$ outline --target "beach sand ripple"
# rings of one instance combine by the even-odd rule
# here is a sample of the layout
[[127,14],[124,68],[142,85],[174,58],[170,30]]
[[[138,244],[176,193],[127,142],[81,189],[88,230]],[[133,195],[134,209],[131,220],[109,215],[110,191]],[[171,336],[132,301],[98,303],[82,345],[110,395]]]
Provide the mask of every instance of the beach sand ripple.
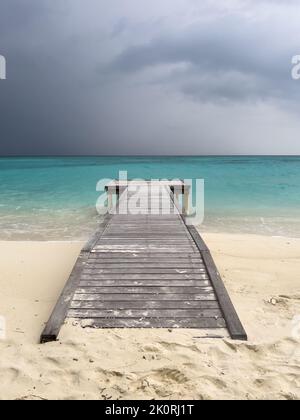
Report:
[[0,398],[26,400],[71,399],[269,399],[300,400],[300,332],[298,322],[300,311],[300,287],[299,283],[300,263],[300,241],[296,239],[262,237],[247,235],[207,234],[205,238],[210,247],[242,321],[249,335],[249,342],[236,342],[229,339],[222,329],[223,339],[204,338],[203,332],[196,330],[97,330],[76,326],[70,321],[63,327],[59,342],[42,345],[36,344],[44,323],[63,285],[67,278],[81,246],[77,243],[1,243],[0,272],[0,290],[1,310],[7,321],[7,339],[0,341]]

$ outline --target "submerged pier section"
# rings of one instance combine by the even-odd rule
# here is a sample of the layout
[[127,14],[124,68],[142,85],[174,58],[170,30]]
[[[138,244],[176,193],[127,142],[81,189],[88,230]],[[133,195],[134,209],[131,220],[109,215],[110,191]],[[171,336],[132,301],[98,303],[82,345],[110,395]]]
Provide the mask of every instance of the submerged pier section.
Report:
[[[62,325],[67,318],[78,320],[86,327],[101,328],[191,328],[213,331],[227,331],[233,339],[247,340],[247,336],[235,310],[219,274],[209,250],[195,228],[187,225],[176,199],[178,194],[183,193],[183,203],[187,206],[187,188],[182,181],[174,183],[162,182],[133,184],[118,182],[110,184],[107,188],[111,210],[93,237],[82,251],[70,277],[41,337],[41,343],[56,340]],[[117,205],[113,205],[112,194],[118,195]],[[136,203],[136,188],[140,189]]]

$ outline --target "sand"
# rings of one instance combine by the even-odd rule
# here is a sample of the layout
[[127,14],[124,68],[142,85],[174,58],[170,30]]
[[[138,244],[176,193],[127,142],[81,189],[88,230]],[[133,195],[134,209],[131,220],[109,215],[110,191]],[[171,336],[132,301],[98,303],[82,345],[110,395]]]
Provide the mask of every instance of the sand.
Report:
[[[62,330],[59,342],[38,346],[38,338],[80,251],[82,243],[0,242],[0,315],[6,320],[6,337],[0,338],[0,399],[211,399],[300,399],[300,239],[277,238],[249,235],[205,234],[205,239],[211,249],[229,292],[249,336],[249,342],[234,342],[228,338],[218,339],[203,339],[199,330],[92,330],[66,325]],[[5,333],[0,327],[0,337]]]

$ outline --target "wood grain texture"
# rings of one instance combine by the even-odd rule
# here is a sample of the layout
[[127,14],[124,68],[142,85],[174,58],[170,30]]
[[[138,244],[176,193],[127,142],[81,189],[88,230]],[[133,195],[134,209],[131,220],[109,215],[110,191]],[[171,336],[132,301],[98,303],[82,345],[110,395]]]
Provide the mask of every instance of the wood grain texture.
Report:
[[136,294],[121,294],[123,293],[115,294],[91,293],[80,293],[78,289],[74,296],[74,300],[81,301],[109,301],[113,302],[122,301],[129,301],[133,303],[137,301],[175,301],[179,302],[184,301],[217,301],[216,297],[214,293],[196,294],[157,294],[144,294],[140,293]]
[[63,290],[63,291],[42,333],[40,341],[41,343],[45,343],[53,341],[56,341],[57,338],[62,325],[64,322],[67,315],[68,310],[74,296],[77,286],[80,282],[80,278],[89,254],[86,252],[81,252],[81,253],[75,265],[67,283]]
[[87,327],[94,328],[169,328],[174,329],[179,328],[206,329],[210,329],[225,328],[226,326],[225,320],[222,318],[194,318],[192,315],[191,318],[176,319],[172,318],[162,318],[158,319],[154,318],[144,319],[146,318],[136,319],[134,318],[130,319],[126,318],[102,319],[85,319],[83,325],[86,329]]
[[204,247],[203,244],[204,242],[199,233],[192,228],[192,234],[196,244],[201,251],[202,258],[206,267],[207,272],[210,278],[212,286],[214,290],[216,295],[226,322],[227,327],[229,331],[231,338],[235,340],[240,340],[247,341],[248,337],[240,320],[223,282],[210,252],[209,249]]
[[91,301],[83,300],[73,300],[70,305],[70,309],[96,309],[119,310],[123,310],[128,309],[132,310],[139,309],[175,309],[173,310],[182,309],[195,309],[199,310],[206,309],[219,309],[219,305],[217,301],[200,300],[198,301],[188,301],[183,300],[177,301],[168,301],[164,300],[158,301],[153,300],[143,301],[101,301],[95,300]]
[[[140,184],[141,192],[140,208],[137,214],[121,214],[135,196],[137,184],[134,188],[113,182],[108,188],[108,192],[117,194],[119,199],[116,206],[104,219],[93,236],[84,247],[65,288],[42,335],[41,341],[46,342],[57,338],[60,329],[66,317],[85,322],[84,327],[101,328],[188,328],[222,330],[227,327],[232,338],[245,339],[246,335],[238,318],[206,244],[193,226],[187,226],[174,199],[174,195],[168,183],[151,185],[153,196],[149,198],[148,183]],[[174,186],[173,191],[185,191],[185,185],[181,181]],[[171,214],[165,214],[166,208],[171,209]],[[155,214],[150,213],[155,208]]]
[[78,309],[70,309],[68,315],[71,318],[89,319],[110,318],[127,318],[131,319],[150,318],[156,318],[160,319],[165,318],[171,318],[175,319],[180,318],[198,318],[222,318],[222,312],[218,309],[190,309],[192,308],[184,309],[150,309],[146,308],[142,309],[93,309],[84,309],[80,308]]

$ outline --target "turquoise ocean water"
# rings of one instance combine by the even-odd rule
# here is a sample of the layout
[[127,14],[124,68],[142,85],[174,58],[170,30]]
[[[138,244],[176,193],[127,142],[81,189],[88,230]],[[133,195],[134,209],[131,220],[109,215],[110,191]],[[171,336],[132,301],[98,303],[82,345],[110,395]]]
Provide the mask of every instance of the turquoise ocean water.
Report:
[[98,220],[95,205],[100,193],[96,191],[96,183],[103,178],[117,178],[120,170],[127,170],[129,178],[169,178],[195,179],[200,178],[205,180],[205,220],[202,226],[202,231],[221,232],[252,233],[283,236],[300,237],[300,157],[229,157],[116,157],[30,158],[0,158],[0,239],[27,239],[46,240],[69,239],[85,239],[93,230]]

